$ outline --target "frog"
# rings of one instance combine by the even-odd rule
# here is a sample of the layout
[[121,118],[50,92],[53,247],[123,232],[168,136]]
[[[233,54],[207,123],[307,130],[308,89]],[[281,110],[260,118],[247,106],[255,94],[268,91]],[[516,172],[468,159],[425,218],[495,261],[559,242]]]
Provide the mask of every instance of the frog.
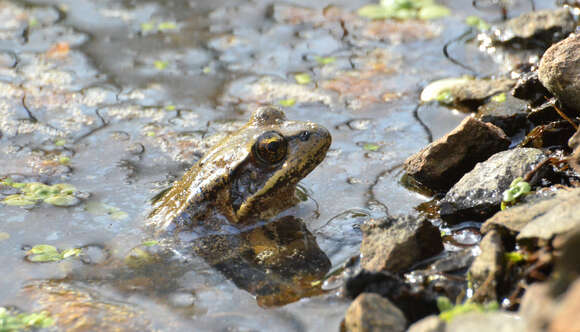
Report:
[[300,202],[295,193],[297,184],[323,161],[332,141],[329,131],[324,127],[313,122],[288,120],[285,114],[280,108],[269,105],[257,107],[252,113],[248,122],[237,131],[227,136],[213,147],[156,201],[148,218],[157,233],[167,234],[209,223],[226,223],[230,225],[247,225],[270,218]]

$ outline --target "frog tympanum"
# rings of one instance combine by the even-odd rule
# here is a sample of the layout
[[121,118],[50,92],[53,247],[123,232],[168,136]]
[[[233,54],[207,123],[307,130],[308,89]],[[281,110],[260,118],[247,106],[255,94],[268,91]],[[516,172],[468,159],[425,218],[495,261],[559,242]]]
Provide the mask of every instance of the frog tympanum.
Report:
[[282,111],[272,106],[264,106],[254,111],[248,123],[238,131],[228,136],[214,147],[157,201],[149,217],[154,226],[161,232],[169,232],[189,228],[208,222],[221,221],[236,225],[246,225],[258,220],[272,217],[298,202],[295,193],[297,183],[317,166],[324,158],[331,142],[331,137],[327,129],[311,122],[291,121],[287,119]]

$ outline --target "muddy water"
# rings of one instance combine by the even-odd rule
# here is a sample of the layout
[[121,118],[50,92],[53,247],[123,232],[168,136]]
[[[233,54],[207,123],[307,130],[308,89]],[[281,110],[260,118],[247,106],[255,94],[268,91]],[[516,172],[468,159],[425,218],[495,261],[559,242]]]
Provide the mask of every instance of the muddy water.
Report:
[[[0,132],[0,176],[9,176],[15,180],[73,184],[81,193],[81,204],[65,208],[42,204],[31,208],[0,205],[1,265],[0,306],[14,305],[25,311],[45,309],[58,302],[58,287],[68,287],[90,295],[94,303],[114,303],[133,314],[119,324],[128,329],[272,330],[275,325],[277,331],[336,330],[348,304],[331,288],[327,293],[282,306],[261,307],[253,294],[241,288],[196,255],[176,256],[138,273],[124,266],[125,256],[151,236],[142,225],[151,198],[192,165],[215,141],[242,125],[255,105],[293,100],[295,104],[285,107],[288,118],[318,122],[329,129],[334,140],[325,162],[301,182],[310,198],[288,213],[302,219],[335,269],[357,253],[361,238],[359,225],[368,218],[401,213],[415,213],[414,207],[429,199],[400,186],[401,164],[406,157],[452,128],[466,115],[434,104],[419,106],[418,97],[422,87],[435,79],[471,73],[444,58],[442,46],[469,28],[463,23],[466,16],[477,15],[491,22],[500,18],[498,10],[477,10],[467,1],[445,1],[453,15],[433,22],[369,23],[353,14],[365,1],[180,1],[0,1],[0,50]],[[51,244],[61,249],[85,247],[85,259],[70,259],[57,263],[30,263],[23,260],[27,249],[37,244]],[[484,76],[507,70],[473,45],[452,44],[449,52]],[[529,11],[529,1],[512,1],[510,15]],[[300,86],[293,77],[297,73],[308,73],[313,81]],[[552,1],[535,1],[536,9],[553,6]],[[109,309],[98,308],[82,314],[96,316]],[[334,57],[330,63],[320,64],[315,57]],[[46,280],[58,281],[58,286],[43,285]]]

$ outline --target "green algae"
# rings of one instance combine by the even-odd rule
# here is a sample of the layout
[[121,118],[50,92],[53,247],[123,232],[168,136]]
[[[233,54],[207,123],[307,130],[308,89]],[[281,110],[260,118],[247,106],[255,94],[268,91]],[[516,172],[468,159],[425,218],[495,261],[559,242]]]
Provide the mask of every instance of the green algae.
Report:
[[0,332],[9,332],[25,330],[33,328],[47,328],[54,325],[54,321],[46,312],[32,313],[14,313],[4,307],[0,307]]
[[52,185],[49,185],[37,182],[24,182],[22,183],[14,182],[10,178],[0,181],[0,185],[9,186],[20,190],[21,192],[18,194],[9,195],[2,200],[2,203],[12,206],[30,206],[42,202],[56,206],[71,206],[77,204],[79,200],[75,196],[76,188],[70,184],[60,183]]
[[78,257],[82,252],[82,248],[76,248],[66,249],[59,251],[56,247],[49,245],[44,244],[40,244],[33,247],[27,251],[26,255],[26,259],[31,262],[45,263],[50,262],[58,262],[70,257]]

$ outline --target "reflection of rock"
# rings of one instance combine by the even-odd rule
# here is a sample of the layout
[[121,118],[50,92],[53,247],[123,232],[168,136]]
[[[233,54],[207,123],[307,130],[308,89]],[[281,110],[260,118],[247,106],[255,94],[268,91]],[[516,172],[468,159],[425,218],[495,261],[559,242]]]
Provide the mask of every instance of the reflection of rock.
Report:
[[371,271],[376,271],[387,270],[391,272],[401,272],[409,268],[419,261],[432,256],[442,251],[443,247],[439,230],[434,226],[425,218],[416,218],[411,216],[394,218],[392,217],[377,220],[373,220],[363,225],[363,241],[361,245],[362,261],[362,267]]
[[406,160],[404,167],[408,174],[426,186],[437,189],[448,189],[478,162],[485,160],[493,154],[507,148],[510,141],[500,128],[473,118],[468,117],[455,129],[440,139],[430,144],[422,150]]
[[482,220],[499,210],[503,192],[507,189],[515,178],[522,177],[546,157],[541,150],[529,148],[516,148],[511,150],[497,153],[484,162],[477,164],[473,170],[463,176],[449,191],[441,202],[441,217],[445,220],[451,222],[460,221],[465,218],[470,219]]
[[513,44],[517,43],[520,46],[532,48],[544,48],[573,32],[576,25],[572,16],[567,8],[560,8],[562,9],[533,11],[514,18],[502,24],[492,27],[489,37],[493,42],[501,44]]
[[24,287],[24,291],[36,302],[39,309],[48,312],[55,322],[59,330],[74,331],[153,331],[150,323],[139,310],[128,305],[103,298],[87,290],[70,283],[54,281],[33,282]]
[[314,237],[308,230],[302,221],[293,217],[285,217],[259,227],[244,231],[240,234],[212,235],[194,241],[193,246],[194,251],[238,286],[257,296],[258,303],[263,306],[283,305],[297,300],[303,297],[321,294],[323,292],[317,282],[327,273],[331,265],[329,259],[318,246]]
[[353,301],[346,312],[345,323],[346,330],[350,332],[368,332],[391,331],[395,332],[400,331],[405,331],[406,324],[406,320],[402,312],[387,299],[379,295],[371,293],[362,293]]
[[565,107],[580,111],[580,81],[578,78],[580,74],[580,35],[571,35],[571,36],[552,46],[546,51],[542,57],[538,71],[540,80],[544,86],[558,98]]

